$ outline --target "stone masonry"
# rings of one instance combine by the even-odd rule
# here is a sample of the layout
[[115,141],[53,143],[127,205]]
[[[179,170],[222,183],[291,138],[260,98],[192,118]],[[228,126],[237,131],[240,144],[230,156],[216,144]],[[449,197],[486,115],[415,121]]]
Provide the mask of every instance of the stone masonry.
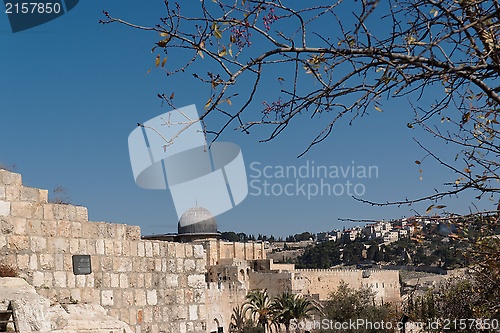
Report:
[[[142,240],[139,226],[88,221],[87,207],[48,203],[48,191],[24,186],[20,175],[0,169],[0,263],[14,267],[19,271],[19,275],[35,288],[37,293],[55,303],[59,303],[68,308],[76,304],[89,307],[102,306],[108,315],[127,324],[137,333],[157,333],[218,332],[222,327],[227,333],[233,308],[242,304],[249,290],[267,289],[272,297],[285,291],[307,295],[322,301],[344,281],[352,287],[371,286],[376,293],[377,302],[399,304],[399,273],[395,271],[367,270],[296,270],[294,265],[276,264],[265,258],[264,244],[224,242],[219,240],[202,240],[191,243],[180,243],[158,240]],[[73,255],[87,255],[91,257],[92,272],[87,275],[74,275],[73,270]]]
[[[206,255],[202,245],[141,240],[139,226],[88,221],[87,207],[48,203],[48,191],[23,186],[21,175],[0,169],[0,263],[17,268],[20,276],[36,288],[36,292],[52,301],[64,304],[85,303],[99,304],[107,310],[108,314],[125,322],[136,332],[172,332],[176,333],[193,332],[203,332],[207,331],[206,288],[205,277]],[[74,275],[72,265],[72,255],[91,255],[92,273],[87,275]]]

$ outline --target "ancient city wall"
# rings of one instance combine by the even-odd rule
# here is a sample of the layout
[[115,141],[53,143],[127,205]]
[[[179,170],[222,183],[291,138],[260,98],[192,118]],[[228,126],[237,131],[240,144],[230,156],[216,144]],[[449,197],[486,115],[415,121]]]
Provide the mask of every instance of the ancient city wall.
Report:
[[233,281],[233,282],[222,283],[212,282],[208,284],[207,295],[207,300],[210,300],[210,304],[207,304],[207,324],[208,332],[217,332],[217,327],[224,327],[224,332],[228,332],[227,330],[231,321],[231,316],[233,313],[233,309],[242,305],[246,300],[247,288],[241,288],[238,282]]
[[294,292],[292,282],[293,276],[293,272],[259,272],[251,271],[249,275],[249,282],[250,290],[262,290],[267,289],[268,293],[272,297],[278,296],[284,292]]
[[[109,314],[127,323],[137,332],[204,332],[208,330],[207,323],[214,320],[206,318],[206,291],[205,274],[206,258],[202,245],[140,240],[140,227],[100,222],[89,222],[86,207],[48,203],[48,191],[23,186],[21,175],[0,169],[0,262],[17,268],[21,277],[34,286],[39,294],[59,303],[97,303],[109,310]],[[73,255],[91,255],[92,273],[87,275],[74,275],[72,259]]]
[[223,259],[233,259],[248,260],[265,259],[266,255],[263,243],[251,242],[230,242],[219,240],[208,240],[203,242],[207,252],[207,261],[209,265],[215,265],[219,264],[219,261]]
[[336,290],[341,281],[348,283],[351,288],[359,289],[362,285],[371,287],[376,293],[376,300],[380,303],[384,303],[388,302],[395,303],[400,303],[400,294],[399,271],[387,270],[363,270],[331,269],[327,270],[319,269],[296,269],[293,280],[294,285],[293,290],[302,290],[302,293],[314,295],[321,300],[327,299],[330,293]]

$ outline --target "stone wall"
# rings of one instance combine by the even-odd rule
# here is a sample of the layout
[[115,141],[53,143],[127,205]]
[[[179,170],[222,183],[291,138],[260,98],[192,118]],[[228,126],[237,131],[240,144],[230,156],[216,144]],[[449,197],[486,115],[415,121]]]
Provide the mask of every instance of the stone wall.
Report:
[[262,290],[267,289],[269,295],[272,297],[278,296],[284,292],[296,292],[293,288],[293,272],[257,272],[253,271],[249,273],[250,285],[250,290]]
[[208,284],[207,295],[207,300],[210,300],[210,306],[207,306],[207,324],[208,332],[217,332],[217,327],[223,327],[225,332],[227,332],[231,321],[231,316],[233,313],[233,309],[242,305],[246,300],[247,289],[243,287],[240,283],[234,281],[223,283],[212,282]]
[[309,295],[318,300],[327,300],[331,292],[335,291],[342,281],[348,283],[351,288],[358,289],[362,286],[370,286],[376,293],[376,301],[380,304],[390,302],[396,304],[400,303],[400,294],[399,271],[387,270],[377,270],[333,269],[292,269],[288,271],[284,270],[276,271],[251,271],[249,275],[250,280],[249,285],[249,290],[260,290],[267,289],[271,296],[275,296],[286,291],[298,294]]
[[208,240],[203,242],[204,247],[207,251],[207,261],[209,265],[218,265],[220,260],[227,259],[254,260],[267,258],[263,242],[231,242],[219,240]]
[[[399,272],[376,270],[295,270],[293,265],[274,264],[271,259],[267,261],[263,243],[240,243],[208,240],[191,243],[178,243],[156,240],[141,240],[140,227],[100,222],[89,222],[86,207],[48,203],[48,191],[24,186],[20,175],[0,169],[0,262],[19,269],[19,275],[36,288],[37,293],[54,302],[72,304],[88,303],[101,305],[112,316],[128,324],[136,333],[155,332],[215,332],[220,324],[227,333],[233,307],[243,304],[247,290],[268,289],[270,295],[275,296],[285,291],[312,295],[320,300],[327,299],[330,292],[336,290],[342,279],[355,289],[367,284],[376,291],[378,302],[399,302]],[[74,255],[90,255],[93,273],[86,275],[74,275],[72,259]]]
[[329,293],[336,290],[341,281],[348,283],[351,288],[359,289],[362,285],[371,287],[376,293],[376,300],[380,303],[390,302],[396,304],[400,302],[400,294],[399,271],[387,270],[359,270],[337,269],[321,270],[323,269],[296,269],[294,277],[294,290],[300,290],[305,294],[317,295],[316,297],[322,300],[328,299]]
[[[89,222],[86,207],[48,203],[48,191],[23,186],[21,175],[0,169],[0,262],[18,268],[20,276],[36,288],[38,293],[54,302],[67,303],[98,303],[108,310],[108,314],[127,323],[137,332],[204,332],[208,330],[207,325],[205,297],[206,290],[205,275],[206,257],[202,245],[140,240],[140,227],[100,222]],[[91,255],[92,273],[87,275],[73,275],[72,255]]]

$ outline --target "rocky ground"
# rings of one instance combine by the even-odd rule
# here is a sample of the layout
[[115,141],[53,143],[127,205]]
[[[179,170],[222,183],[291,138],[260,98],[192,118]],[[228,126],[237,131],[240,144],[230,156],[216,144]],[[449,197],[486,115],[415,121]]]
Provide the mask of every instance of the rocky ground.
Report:
[[[30,333],[35,332],[46,333],[50,332],[57,333],[132,333],[130,327],[125,323],[107,315],[107,311],[99,305],[89,304],[50,304],[49,300],[37,294],[35,288],[30,285],[23,279],[19,278],[5,277],[0,278],[0,310],[6,310],[10,303],[13,308],[17,321],[17,328],[19,333]],[[9,324],[8,330],[13,330],[12,324]]]

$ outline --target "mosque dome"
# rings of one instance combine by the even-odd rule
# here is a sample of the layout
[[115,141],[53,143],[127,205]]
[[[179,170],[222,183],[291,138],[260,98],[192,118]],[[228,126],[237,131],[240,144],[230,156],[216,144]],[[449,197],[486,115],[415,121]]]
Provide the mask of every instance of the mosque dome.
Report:
[[187,210],[181,217],[178,224],[178,235],[187,234],[217,234],[217,224],[215,219],[213,215],[206,209],[202,207],[196,206]]

